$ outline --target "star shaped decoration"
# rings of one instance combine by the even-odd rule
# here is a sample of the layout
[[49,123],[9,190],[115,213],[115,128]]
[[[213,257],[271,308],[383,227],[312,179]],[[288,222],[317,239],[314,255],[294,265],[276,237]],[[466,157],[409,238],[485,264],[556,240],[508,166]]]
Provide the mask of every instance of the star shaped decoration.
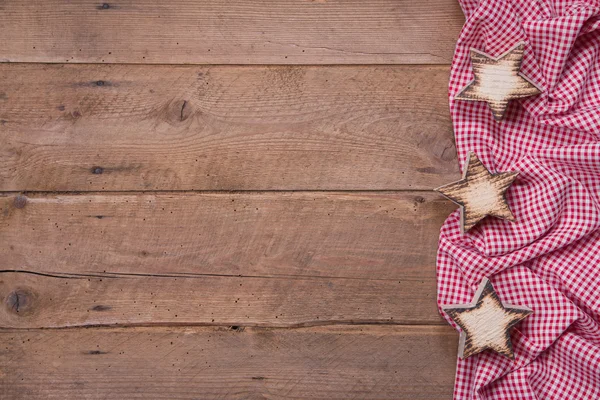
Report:
[[461,328],[459,347],[459,357],[463,359],[489,349],[494,351],[514,360],[514,354],[509,331],[518,323],[529,316],[533,312],[529,307],[511,305],[501,302],[489,279],[484,278],[480,284],[472,302],[465,305],[450,305],[442,307],[443,311]]
[[470,49],[470,54],[474,76],[474,80],[470,83],[455,96],[455,100],[478,101],[486,101],[496,121],[502,120],[510,100],[523,98],[539,94],[541,90],[519,72],[523,58],[524,44],[522,42],[499,57],[495,58],[485,53],[475,49]]
[[488,215],[514,222],[515,218],[506,202],[505,193],[508,188],[517,177],[518,172],[504,172],[493,174],[488,170],[473,152],[469,152],[467,156],[467,163],[464,168],[463,179],[434,189],[460,206],[461,214],[461,230],[463,234]]

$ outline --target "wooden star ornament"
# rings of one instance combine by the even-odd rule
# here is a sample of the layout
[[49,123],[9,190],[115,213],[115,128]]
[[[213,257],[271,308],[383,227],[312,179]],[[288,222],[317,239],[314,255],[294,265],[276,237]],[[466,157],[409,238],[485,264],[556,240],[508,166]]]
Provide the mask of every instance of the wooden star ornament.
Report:
[[519,44],[499,57],[495,58],[485,53],[475,49],[470,49],[470,54],[474,76],[474,80],[455,96],[455,100],[478,101],[486,101],[496,121],[502,120],[510,100],[523,98],[539,94],[542,91],[520,72],[524,49],[524,42]]
[[524,306],[516,306],[501,302],[490,281],[485,277],[480,284],[471,304],[462,305],[450,305],[441,307],[461,329],[459,347],[459,357],[463,359],[489,349],[499,353],[513,360],[514,354],[510,337],[510,330],[518,323],[529,316],[534,311]]
[[506,201],[505,192],[519,174],[515,171],[492,174],[483,164],[473,152],[469,152],[467,156],[467,163],[464,168],[463,176],[461,180],[434,189],[460,206],[461,214],[461,232],[465,233],[486,216],[493,216],[514,222],[515,219]]

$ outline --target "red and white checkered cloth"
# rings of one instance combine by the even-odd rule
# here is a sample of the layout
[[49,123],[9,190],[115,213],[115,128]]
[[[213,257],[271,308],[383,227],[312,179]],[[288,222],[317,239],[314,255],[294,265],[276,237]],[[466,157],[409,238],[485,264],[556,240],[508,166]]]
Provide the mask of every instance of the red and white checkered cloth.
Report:
[[[513,223],[489,217],[465,235],[460,234],[458,212],[453,213],[442,227],[437,261],[439,305],[470,302],[482,278],[489,276],[503,302],[532,307],[534,313],[513,330],[512,338],[516,358],[514,362],[498,354],[486,352],[458,362],[454,399],[519,399],[544,400],[600,399],[600,1],[532,0],[459,0],[467,19],[458,41],[450,78],[449,97],[459,160],[463,166],[467,151],[474,151],[491,172],[516,170],[521,174],[507,192],[507,199],[517,221]],[[486,103],[453,100],[454,96],[473,79],[468,49],[475,48],[497,57],[522,41],[526,43],[522,72],[543,90],[543,94],[519,101],[512,101],[502,122],[495,122]]]

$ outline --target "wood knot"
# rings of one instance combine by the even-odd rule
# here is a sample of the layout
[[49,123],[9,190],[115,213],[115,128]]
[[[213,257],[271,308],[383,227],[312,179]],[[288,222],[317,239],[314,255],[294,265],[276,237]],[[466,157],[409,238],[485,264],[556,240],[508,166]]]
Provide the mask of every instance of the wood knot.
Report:
[[89,350],[91,351],[84,352],[84,354],[95,355],[102,355],[107,354],[109,353],[104,351],[98,350]]
[[27,199],[26,197],[22,195],[18,195],[18,196],[14,198],[14,202],[13,203],[15,208],[20,209],[24,208],[25,207],[27,203]]
[[189,118],[192,113],[192,110],[190,106],[189,105],[187,100],[185,100],[181,103],[180,116],[180,121],[183,121]]
[[13,313],[21,315],[26,314],[32,310],[33,306],[34,298],[33,294],[29,291],[25,289],[17,289],[8,294],[5,300],[5,304],[8,310]]
[[96,166],[97,167],[92,167],[91,172],[94,174],[103,174],[104,170],[102,167]]
[[185,100],[174,100],[166,105],[165,111],[165,115],[167,122],[173,125],[183,122],[187,120],[194,114],[194,110],[192,106],[189,101]]
[[93,307],[92,306],[91,310],[94,311],[100,312],[107,311],[111,310],[113,308],[111,306],[103,305],[97,305]]
[[420,196],[416,196],[415,198],[415,202],[418,203],[425,203],[426,199]]

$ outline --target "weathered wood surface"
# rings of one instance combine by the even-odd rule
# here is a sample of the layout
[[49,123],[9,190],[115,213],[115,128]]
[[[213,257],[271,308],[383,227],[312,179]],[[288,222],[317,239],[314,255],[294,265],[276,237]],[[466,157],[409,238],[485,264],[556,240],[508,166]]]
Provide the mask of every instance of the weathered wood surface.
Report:
[[388,63],[439,64],[451,62],[456,39],[464,21],[458,2],[452,0],[408,1],[386,0],[330,0],[300,1],[248,0],[239,1],[217,0],[204,1],[172,0],[167,3],[157,0],[102,2],[87,0],[48,0],[35,2],[22,0],[3,2],[0,17],[3,38],[0,43],[2,61],[26,62],[147,63],[171,64],[192,63],[225,64],[381,64]]
[[445,400],[451,398],[456,356],[456,333],[448,326],[428,327],[385,326],[346,326],[294,329],[242,328],[235,329],[198,327],[77,329],[55,330],[0,330],[0,388],[3,398],[10,399],[233,399],[410,399]]
[[430,189],[458,177],[458,170],[446,94],[448,67],[381,66],[373,67],[239,67],[52,65],[0,65],[0,144],[0,190],[61,191],[114,190],[301,190]]
[[452,395],[458,334],[441,322],[435,302],[435,257],[439,227],[455,206],[428,190],[459,178],[447,102],[448,65],[385,65],[381,64],[449,64],[463,19],[457,1],[401,2],[394,0],[251,1],[197,0],[105,2],[48,0],[34,2],[17,0],[1,4],[0,79],[0,292],[0,399],[449,399]]
[[58,195],[43,194],[26,196],[6,195],[0,198],[0,258],[3,270],[23,270],[47,273],[77,274],[112,273],[160,274],[180,273],[259,276],[307,276],[383,279],[400,279],[433,277],[439,227],[455,206],[432,192],[356,193],[320,192],[251,192],[247,193],[157,193]]
[[287,327],[310,326],[335,323],[340,324],[374,323],[381,324],[445,324],[437,312],[435,297],[436,283],[432,273],[424,273],[421,279],[394,280],[326,278],[192,276],[134,276],[107,274],[101,276],[44,276],[28,273],[0,272],[0,299],[4,305],[0,310],[0,328],[39,328],[96,325],[150,325],[185,324]]

